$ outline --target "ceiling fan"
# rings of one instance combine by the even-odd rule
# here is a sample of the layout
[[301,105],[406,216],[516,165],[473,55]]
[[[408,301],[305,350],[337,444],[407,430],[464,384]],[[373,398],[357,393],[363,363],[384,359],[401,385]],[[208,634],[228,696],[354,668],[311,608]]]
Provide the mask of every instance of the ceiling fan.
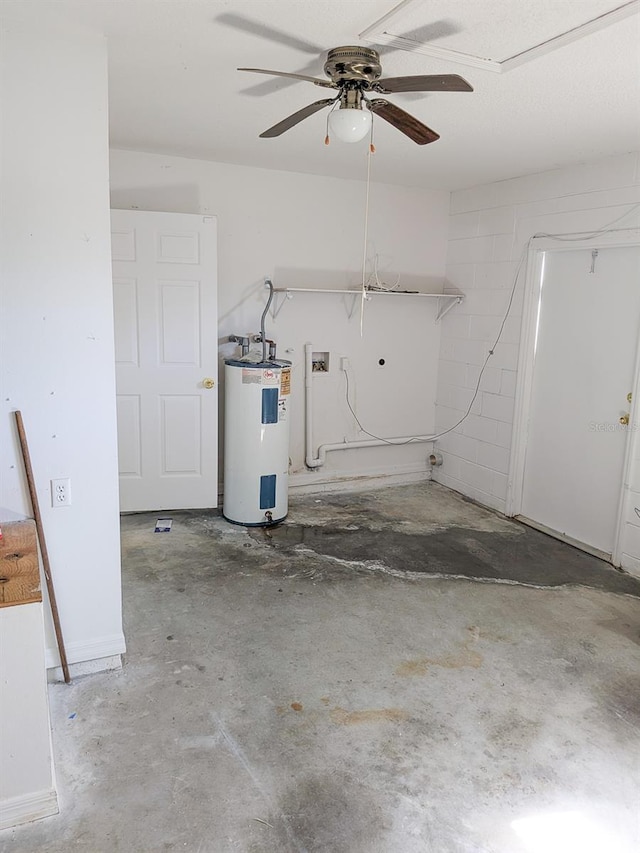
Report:
[[360,46],[340,46],[328,51],[324,67],[328,80],[300,74],[253,68],[241,68],[237,70],[306,81],[320,87],[337,90],[335,97],[319,100],[299,110],[261,133],[260,138],[277,137],[323,108],[333,105],[329,118],[329,128],[338,138],[348,142],[356,142],[365,137],[370,130],[372,113],[379,116],[421,146],[436,141],[439,135],[410,114],[385,99],[369,95],[444,91],[448,92],[473,91],[472,85],[456,74],[407,76],[383,78],[379,53],[372,48]]

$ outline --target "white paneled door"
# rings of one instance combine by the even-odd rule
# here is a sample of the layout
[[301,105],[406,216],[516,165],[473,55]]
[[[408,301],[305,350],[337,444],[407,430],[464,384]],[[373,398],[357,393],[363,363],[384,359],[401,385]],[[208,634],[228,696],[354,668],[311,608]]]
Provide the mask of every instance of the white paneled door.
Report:
[[135,511],[217,507],[217,259],[216,218],[208,216],[127,210],[112,210],[112,249],[120,488],[121,511]]
[[640,255],[636,247],[555,251],[545,252],[537,322],[532,388],[528,421],[521,515],[555,533],[609,556],[614,552],[628,432],[635,427],[625,423],[631,408],[628,396],[633,389],[640,320]]

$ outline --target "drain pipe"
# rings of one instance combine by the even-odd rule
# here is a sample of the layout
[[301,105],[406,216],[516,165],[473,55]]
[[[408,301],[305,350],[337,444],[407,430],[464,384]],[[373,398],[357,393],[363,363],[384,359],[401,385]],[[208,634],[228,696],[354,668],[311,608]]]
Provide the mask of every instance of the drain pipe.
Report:
[[313,344],[305,344],[305,463],[308,468],[314,469],[324,466],[327,452],[394,445],[433,442],[436,438],[432,435],[394,437],[384,440],[378,439],[360,440],[351,442],[345,441],[341,443],[329,443],[321,445],[318,449],[317,458],[313,454],[313,411],[312,360]]
[[311,469],[319,467],[324,463],[318,458],[314,458],[313,453],[313,404],[312,393],[313,389],[312,382],[312,356],[313,348],[312,344],[307,343],[304,348],[305,354],[305,370],[304,374],[305,378],[305,463],[307,467]]

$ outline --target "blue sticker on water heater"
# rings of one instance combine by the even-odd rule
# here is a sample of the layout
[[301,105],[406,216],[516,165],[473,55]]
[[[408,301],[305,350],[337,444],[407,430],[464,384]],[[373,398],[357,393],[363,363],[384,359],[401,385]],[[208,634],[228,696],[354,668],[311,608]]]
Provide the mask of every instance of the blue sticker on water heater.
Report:
[[262,424],[272,424],[278,422],[278,406],[279,388],[262,388]]
[[271,509],[275,507],[276,503],[276,474],[272,475],[263,475],[260,479],[260,509]]

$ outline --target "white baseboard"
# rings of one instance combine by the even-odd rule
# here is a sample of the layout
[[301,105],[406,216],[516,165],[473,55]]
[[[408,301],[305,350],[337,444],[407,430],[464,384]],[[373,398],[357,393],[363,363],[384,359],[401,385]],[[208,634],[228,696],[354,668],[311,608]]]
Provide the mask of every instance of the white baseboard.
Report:
[[55,789],[43,791],[6,799],[0,803],[0,830],[5,829],[54,815],[59,813],[57,794]]
[[[69,664],[69,672],[71,680],[79,677],[108,671],[121,669],[123,665],[121,655],[117,654],[92,660]],[[64,681],[64,674],[61,666],[55,666],[47,670],[47,681],[50,683]]]
[[[121,667],[121,656],[126,650],[125,638],[121,632],[110,636],[96,638],[88,641],[65,644],[65,650],[71,674],[80,675]],[[45,655],[45,664],[48,670],[53,669],[61,675],[60,660],[57,648],[46,648]]]
[[[324,469],[305,470],[291,473],[289,477],[289,494],[304,494],[318,492],[341,491],[361,491],[395,485],[402,485],[431,479],[431,467],[425,467],[424,461],[404,466],[395,466],[391,472],[387,469],[379,469],[367,471],[337,472],[329,473]],[[218,484],[218,508],[222,508],[224,500],[224,490],[223,483]]]
[[431,470],[426,470],[423,464],[400,468],[396,467],[392,472],[378,470],[365,473],[348,472],[330,473],[318,470],[311,472],[300,472],[289,476],[289,494],[308,494],[318,492],[360,491],[396,485],[403,485],[416,482],[428,481],[431,477]]
[[506,503],[504,499],[498,498],[444,473],[441,468],[434,472],[434,481],[484,506],[494,510],[504,515],[506,511]]

